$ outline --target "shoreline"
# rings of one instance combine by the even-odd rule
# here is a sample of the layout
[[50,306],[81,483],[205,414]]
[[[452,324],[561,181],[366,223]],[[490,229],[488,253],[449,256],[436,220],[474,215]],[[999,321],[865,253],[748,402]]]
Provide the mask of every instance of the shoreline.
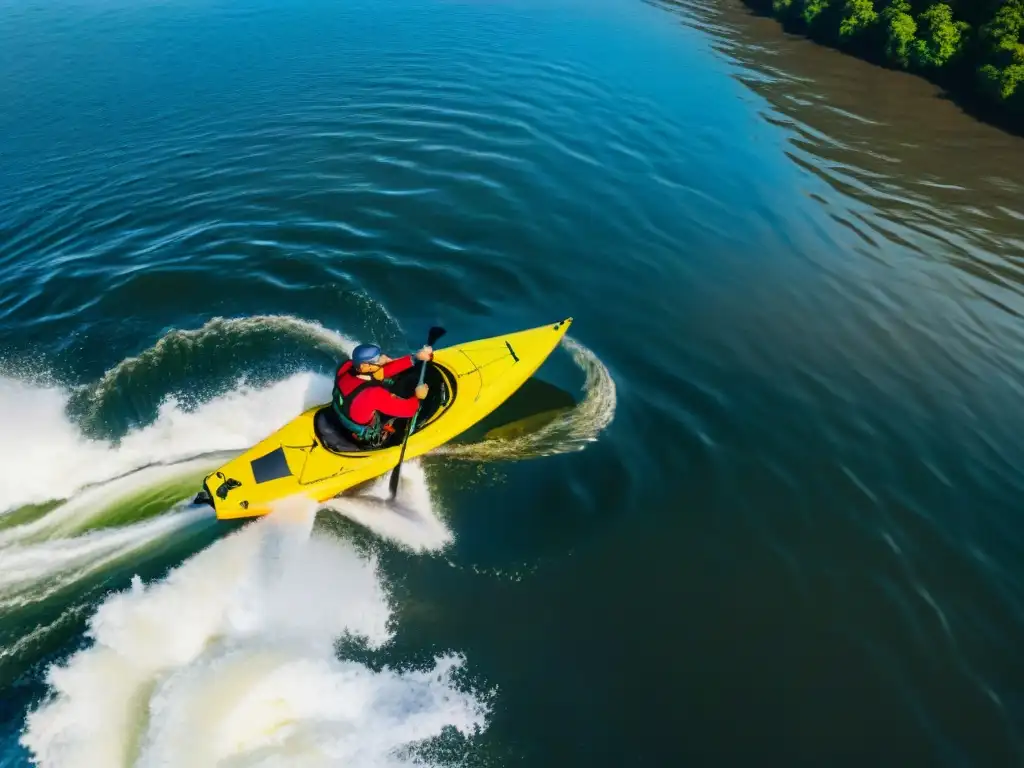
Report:
[[[1022,138],[1024,133],[1024,0],[993,0],[986,9],[962,0],[940,3],[921,0],[803,0],[741,0],[750,13],[778,22],[785,31],[887,70],[908,72],[941,88],[941,97],[949,100],[970,117]],[[957,17],[961,5],[975,25]]]

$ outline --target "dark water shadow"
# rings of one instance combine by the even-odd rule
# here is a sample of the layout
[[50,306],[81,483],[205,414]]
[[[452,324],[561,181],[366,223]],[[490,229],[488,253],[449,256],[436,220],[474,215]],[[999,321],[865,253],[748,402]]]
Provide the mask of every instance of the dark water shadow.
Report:
[[573,395],[557,386],[538,378],[531,378],[499,407],[460,436],[457,442],[469,442],[488,437],[506,437],[538,429],[561,414],[576,406],[576,401]]

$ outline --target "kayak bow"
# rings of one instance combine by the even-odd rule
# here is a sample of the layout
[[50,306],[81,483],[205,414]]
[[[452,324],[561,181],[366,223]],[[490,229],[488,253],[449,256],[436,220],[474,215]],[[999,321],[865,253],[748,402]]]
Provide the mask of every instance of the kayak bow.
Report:
[[[398,463],[407,420],[396,420],[396,440],[376,450],[358,450],[334,427],[329,402],[309,409],[248,450],[207,476],[194,502],[210,504],[219,519],[255,517],[270,513],[274,501],[298,494],[322,503],[353,487],[390,472]],[[405,459],[422,455],[456,437],[489,414],[525,383],[550,355],[572,323],[572,317],[553,324],[437,350],[427,368],[426,380],[431,392],[421,406],[415,431],[407,440]],[[401,392],[404,383],[415,386],[418,373],[415,368],[403,374],[407,381],[397,380],[394,389]]]

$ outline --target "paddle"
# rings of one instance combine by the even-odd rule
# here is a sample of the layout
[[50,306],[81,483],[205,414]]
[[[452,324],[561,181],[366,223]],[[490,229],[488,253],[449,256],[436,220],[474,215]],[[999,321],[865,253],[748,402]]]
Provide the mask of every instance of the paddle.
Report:
[[[409,423],[402,444],[398,462],[391,475],[389,483],[390,497],[393,501],[397,494],[401,466],[406,450],[408,439],[414,429],[422,403],[421,402]],[[445,328],[436,326],[429,329],[426,346],[433,347],[437,340],[441,338],[446,332]],[[426,361],[420,362],[419,386],[424,383],[426,368]]]

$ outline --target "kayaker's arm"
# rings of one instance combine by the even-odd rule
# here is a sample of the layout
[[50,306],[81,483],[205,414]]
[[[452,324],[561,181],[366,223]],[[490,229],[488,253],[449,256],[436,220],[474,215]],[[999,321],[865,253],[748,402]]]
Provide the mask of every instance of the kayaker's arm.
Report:
[[417,353],[394,360],[385,358],[385,362],[382,367],[385,378],[390,378],[411,368],[417,360],[425,362],[433,358],[433,351],[431,347],[427,346],[420,349]]
[[408,355],[394,360],[390,360],[382,366],[383,372],[385,378],[391,378],[407,370],[413,366],[414,360],[412,355]]

